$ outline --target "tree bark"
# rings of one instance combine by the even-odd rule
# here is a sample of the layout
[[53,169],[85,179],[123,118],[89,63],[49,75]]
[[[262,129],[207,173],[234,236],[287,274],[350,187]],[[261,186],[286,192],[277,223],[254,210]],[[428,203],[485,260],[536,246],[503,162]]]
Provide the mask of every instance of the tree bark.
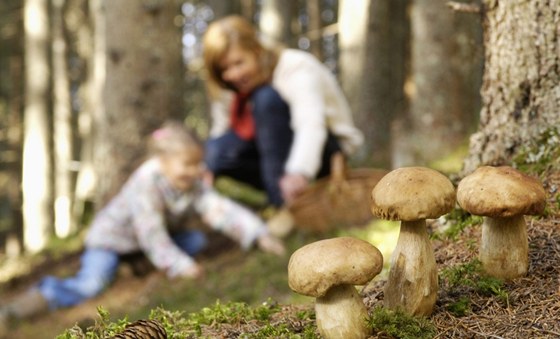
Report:
[[485,60],[486,61],[481,92],[482,98],[482,107],[478,132],[471,136],[469,154],[464,163],[463,172],[470,173],[480,165],[492,165],[509,164],[512,158],[525,143],[539,135],[543,131],[560,123],[560,115],[557,110],[560,105],[560,30],[558,29],[560,20],[560,1],[528,0],[497,1],[492,0],[483,0]]
[[406,106],[403,90],[406,65],[408,26],[406,14],[407,0],[355,1],[341,1],[339,12],[339,39],[341,83],[350,103],[357,125],[364,131],[366,141],[361,153],[357,157],[360,162],[367,162],[375,166],[389,168],[391,164],[391,124],[394,118],[404,110]]
[[139,165],[145,155],[144,142],[149,133],[169,118],[183,118],[183,70],[181,48],[181,27],[174,20],[180,12],[180,3],[175,1],[93,0],[95,30],[94,45],[94,125],[94,163],[96,172],[97,207],[101,207],[111,197],[115,194],[131,172]]
[[75,230],[71,216],[73,196],[73,188],[71,166],[73,151],[72,120],[72,114],[70,92],[70,84],[67,66],[67,46],[65,34],[64,16],[65,0],[54,0],[52,4],[52,65],[54,94],[53,99],[53,111],[54,117],[53,125],[55,168],[54,186],[55,190],[54,210],[55,224],[55,232],[58,237],[64,238]]
[[259,27],[264,36],[264,40],[266,43],[277,44],[290,45],[290,40],[292,36],[291,27],[291,18],[293,2],[287,2],[279,0],[263,0],[260,14]]
[[322,27],[323,27],[321,15],[322,10],[321,1],[319,0],[307,0],[306,4],[308,19],[308,32],[307,34],[310,41],[310,46],[309,51],[314,55],[320,60],[323,60],[323,43]]
[[52,196],[50,150],[49,111],[48,97],[49,93],[49,60],[48,56],[49,44],[49,31],[47,2],[40,0],[25,0],[24,4],[25,58],[25,97],[24,120],[23,166],[22,175],[23,205],[24,237],[24,246],[27,251],[36,252],[44,248],[51,233],[51,202]]
[[452,153],[465,144],[470,134],[475,130],[480,103],[479,91],[482,74],[482,57],[480,21],[477,15],[454,12],[439,0],[413,1],[411,8],[411,69],[405,88],[409,101],[408,113],[400,117],[394,137],[396,139],[392,166],[397,167],[415,165],[427,165]]

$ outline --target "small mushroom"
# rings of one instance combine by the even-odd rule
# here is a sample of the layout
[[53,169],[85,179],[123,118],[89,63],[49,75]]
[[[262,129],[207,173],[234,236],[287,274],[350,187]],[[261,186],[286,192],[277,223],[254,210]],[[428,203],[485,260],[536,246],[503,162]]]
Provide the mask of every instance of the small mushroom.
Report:
[[289,261],[288,269],[289,287],[297,293],[309,296],[316,297],[315,309],[317,326],[322,336],[326,338],[366,338],[370,331],[366,325],[367,310],[354,285],[364,285],[380,273],[383,265],[383,259],[381,253],[376,247],[365,241],[350,237],[339,237],[315,242],[302,247],[293,253]]
[[520,172],[509,166],[494,167],[488,166],[481,166],[460,181],[457,192],[457,201],[462,208],[473,215],[484,216],[479,257],[486,273],[491,276],[503,279],[511,279],[525,275],[528,269],[528,239],[524,215],[532,215],[541,214],[545,208],[546,196],[542,183],[537,179]]
[[391,265],[389,275],[384,292],[384,300],[385,306],[391,309],[401,309],[408,313],[416,315],[431,315],[436,301],[438,284],[436,264],[432,246],[427,232],[425,219],[433,219],[447,213],[455,206],[455,190],[453,185],[447,177],[437,171],[423,167],[403,167],[390,172],[379,181],[372,191],[372,212],[375,216],[384,219],[401,221],[399,238],[391,259]]

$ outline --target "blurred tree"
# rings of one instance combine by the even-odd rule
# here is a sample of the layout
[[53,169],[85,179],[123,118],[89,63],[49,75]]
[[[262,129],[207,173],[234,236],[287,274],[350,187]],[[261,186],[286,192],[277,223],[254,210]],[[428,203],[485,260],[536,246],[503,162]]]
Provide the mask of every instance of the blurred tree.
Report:
[[471,138],[469,156],[465,161],[464,170],[467,174],[481,164],[497,165],[509,163],[513,155],[527,142],[544,130],[560,124],[560,37],[560,1],[520,0],[505,1],[483,0],[483,20],[485,55],[486,62],[481,93],[482,97],[479,130]]
[[84,217],[86,213],[85,208],[95,195],[95,172],[93,162],[93,118],[92,113],[94,109],[92,98],[92,92],[94,75],[93,68],[93,27],[89,7],[89,0],[67,0],[64,16],[68,36],[69,52],[67,57],[69,61],[69,76],[72,95],[72,111],[76,118],[71,121],[75,124],[73,134],[75,140],[73,149],[75,158],[79,160],[79,166],[77,175],[75,179],[72,206],[72,227],[77,228],[87,221]]
[[279,43],[291,46],[292,44],[293,36],[291,28],[291,21],[294,14],[294,9],[297,2],[292,1],[270,0],[262,0],[260,11],[259,24],[259,28],[263,35],[265,42],[274,43]]
[[52,217],[51,213],[52,193],[50,153],[49,104],[50,77],[49,60],[49,37],[48,6],[47,2],[40,0],[24,0],[25,59],[25,98],[24,121],[23,166],[22,180],[23,200],[24,244],[27,251],[36,252],[44,248],[49,237],[52,233]]
[[479,16],[452,11],[445,3],[439,0],[411,1],[411,58],[410,71],[405,87],[409,102],[409,108],[396,122],[393,137],[393,167],[399,167],[413,165],[427,165],[432,161],[450,154],[467,141],[468,135],[475,130],[480,103],[479,89],[481,84],[483,56],[481,44],[481,28]]
[[322,7],[321,0],[306,0],[306,5],[308,20],[308,30],[307,35],[310,41],[310,46],[309,51],[316,56],[319,60],[323,60],[323,49],[322,38],[323,36],[322,31],[323,27],[322,20]]
[[54,184],[54,208],[55,232],[57,236],[62,238],[68,236],[74,229],[71,216],[73,196],[73,182],[71,168],[73,154],[72,115],[70,88],[70,81],[68,73],[67,54],[67,47],[64,18],[64,12],[66,0],[53,0],[51,16],[52,26],[52,66],[53,88],[53,127],[55,167]]
[[356,122],[365,134],[366,143],[362,154],[358,155],[358,160],[368,162],[376,166],[389,168],[391,164],[391,123],[394,117],[404,109],[405,105],[402,88],[404,81],[407,50],[408,24],[406,13],[407,0],[384,0],[376,1],[362,0],[358,1],[342,0],[339,6],[339,26],[340,72],[341,82],[354,113]]
[[145,138],[167,118],[183,118],[183,78],[184,70],[181,55],[181,32],[182,18],[180,14],[181,2],[157,0],[146,1],[128,0],[91,0],[94,28],[94,73],[92,102],[94,121],[94,162],[96,173],[97,206],[99,207],[114,195],[128,176],[140,162],[145,154]]
[[256,5],[254,0],[239,0],[240,4],[240,14],[246,18],[252,21],[253,21],[255,16],[256,10]]
[[205,1],[212,10],[213,10],[214,18],[218,18],[234,13],[239,10],[239,3],[236,1],[211,0],[210,0]]
[[22,250],[22,210],[21,177],[22,173],[21,160],[23,120],[23,44],[24,40],[22,10],[23,0],[5,0],[0,3],[0,244],[4,244],[5,253],[9,256],[18,256]]

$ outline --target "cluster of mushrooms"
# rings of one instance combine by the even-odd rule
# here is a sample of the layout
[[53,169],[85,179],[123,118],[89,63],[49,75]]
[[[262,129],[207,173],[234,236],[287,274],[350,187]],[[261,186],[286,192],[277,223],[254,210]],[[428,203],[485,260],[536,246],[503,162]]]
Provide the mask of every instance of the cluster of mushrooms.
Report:
[[[456,190],[451,181],[441,173],[425,167],[404,167],[391,171],[380,180],[372,191],[372,214],[378,218],[401,221],[399,238],[391,259],[389,276],[384,289],[384,306],[390,309],[400,309],[410,314],[428,316],[432,313],[436,301],[438,285],[437,270],[434,254],[426,226],[426,219],[435,219],[451,211],[457,202],[464,210],[474,215],[484,216],[479,256],[486,274],[503,279],[511,279],[525,275],[528,269],[528,240],[524,215],[541,214],[545,208],[546,196],[543,186],[538,180],[507,166],[498,167],[482,166],[461,180]],[[339,237],[315,242],[302,247],[292,254],[288,267],[289,286],[294,292],[316,298],[315,306],[317,327],[324,338],[365,338],[371,333],[366,324],[367,310],[354,285],[364,285],[380,273],[383,265],[383,257],[377,248],[365,241],[350,237]]]

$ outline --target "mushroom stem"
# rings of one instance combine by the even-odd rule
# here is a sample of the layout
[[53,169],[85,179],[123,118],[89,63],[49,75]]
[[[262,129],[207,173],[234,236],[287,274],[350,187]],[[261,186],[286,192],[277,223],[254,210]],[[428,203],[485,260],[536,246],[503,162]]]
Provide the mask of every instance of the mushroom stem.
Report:
[[479,257],[487,274],[494,277],[502,279],[511,279],[525,275],[528,269],[528,240],[525,220],[523,215],[509,217],[485,217],[482,227],[481,245],[480,250]]
[[415,221],[401,221],[401,227],[397,245],[392,255],[390,272],[384,291],[384,298],[385,306],[391,309],[399,308],[412,315],[430,315],[436,302],[437,292],[437,269],[433,249],[426,228],[425,219]]
[[333,287],[327,291],[325,295],[316,299],[315,309],[317,326],[321,335],[325,338],[339,338],[360,339],[367,338],[370,333],[370,331],[366,324],[366,319],[368,315],[367,310],[362,299],[357,292],[354,286],[350,285],[339,285]]

